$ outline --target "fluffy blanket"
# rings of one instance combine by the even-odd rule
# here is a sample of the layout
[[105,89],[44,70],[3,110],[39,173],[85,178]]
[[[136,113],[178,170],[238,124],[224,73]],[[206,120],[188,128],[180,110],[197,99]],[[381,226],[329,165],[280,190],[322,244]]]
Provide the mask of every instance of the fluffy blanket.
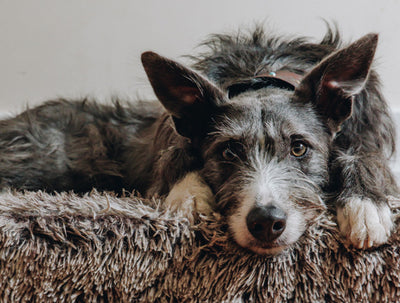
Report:
[[[227,235],[225,222],[216,215],[208,218],[200,216],[195,218],[194,226],[182,213],[174,213],[162,208],[157,200],[146,200],[133,196],[119,197],[95,192],[82,197],[69,193],[51,195],[40,192],[29,192],[23,193],[7,192],[0,195],[0,297],[2,302],[39,302],[54,301],[77,302],[312,302],[391,302],[400,301],[400,259],[399,254],[400,232],[396,231],[386,246],[366,251],[348,249],[341,244],[336,224],[329,211],[324,212],[312,224],[298,243],[277,256],[259,256],[241,249]],[[391,205],[397,216],[400,209],[400,200],[391,199]]]

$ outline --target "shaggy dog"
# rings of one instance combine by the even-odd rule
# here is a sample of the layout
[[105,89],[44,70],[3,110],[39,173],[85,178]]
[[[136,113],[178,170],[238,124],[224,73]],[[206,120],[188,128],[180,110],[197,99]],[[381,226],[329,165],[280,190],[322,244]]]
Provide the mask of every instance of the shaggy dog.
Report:
[[318,211],[324,208],[324,201],[332,202],[336,207],[339,226],[348,243],[360,248],[369,248],[386,242],[394,225],[386,197],[398,192],[387,162],[394,150],[394,127],[379,87],[378,77],[371,67],[377,43],[377,35],[370,34],[343,48],[338,33],[330,28],[321,43],[313,43],[304,38],[286,39],[266,35],[259,26],[252,34],[216,35],[205,43],[208,50],[194,58],[194,70],[151,52],[142,54],[143,65],[157,97],[166,110],[152,103],[102,105],[89,101],[56,100],[26,111],[14,118],[0,122],[0,175],[2,187],[33,190],[86,192],[94,187],[100,190],[135,190],[148,196],[167,195],[166,203],[178,208],[180,202],[191,197],[199,211],[208,211],[208,203],[215,199],[214,207],[227,221],[231,234],[238,244],[257,253],[276,253],[298,240]]

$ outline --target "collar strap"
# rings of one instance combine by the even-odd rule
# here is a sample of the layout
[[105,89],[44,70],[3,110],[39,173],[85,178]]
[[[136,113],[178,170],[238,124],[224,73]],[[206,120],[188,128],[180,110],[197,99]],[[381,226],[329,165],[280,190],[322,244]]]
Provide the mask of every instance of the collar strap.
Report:
[[233,84],[227,87],[228,93],[228,97],[231,98],[236,96],[246,91],[256,90],[267,87],[274,87],[291,90],[295,90],[300,83],[304,76],[290,71],[284,70],[280,70],[280,71],[257,75],[255,77],[244,80]]

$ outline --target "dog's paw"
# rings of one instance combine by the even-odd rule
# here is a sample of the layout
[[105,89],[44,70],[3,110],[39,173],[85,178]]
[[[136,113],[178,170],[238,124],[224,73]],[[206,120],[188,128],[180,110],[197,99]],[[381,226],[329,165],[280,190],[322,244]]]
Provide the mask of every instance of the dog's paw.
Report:
[[377,205],[369,199],[362,199],[357,197],[353,197],[346,202],[345,205],[337,208],[337,218],[341,234],[346,238],[348,244],[360,249],[364,248],[369,248],[381,245],[387,242],[394,224],[393,223],[392,213],[388,205],[384,204]]
[[165,205],[173,211],[181,210],[185,212],[190,218],[194,210],[195,211],[207,215],[212,213],[213,209],[214,200],[214,196],[209,186],[205,184],[205,183],[201,177],[197,172],[192,172],[187,174],[184,178],[174,185],[165,200]]

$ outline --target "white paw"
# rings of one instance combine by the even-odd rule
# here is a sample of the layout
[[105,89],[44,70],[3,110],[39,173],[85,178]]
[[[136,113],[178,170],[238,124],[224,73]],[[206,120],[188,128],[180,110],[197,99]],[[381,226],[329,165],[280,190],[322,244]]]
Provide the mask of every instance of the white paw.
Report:
[[191,219],[192,212],[194,211],[205,214],[211,214],[213,210],[214,198],[213,194],[209,186],[205,184],[205,183],[201,177],[197,172],[192,172],[187,174],[184,178],[174,185],[167,197],[166,196],[165,205],[174,211],[180,210],[185,212]]
[[393,220],[392,213],[388,205],[384,204],[378,205],[373,202],[369,199],[362,199],[357,197],[353,197],[342,207],[337,207],[337,218],[341,234],[347,239],[348,243],[359,249],[382,245],[387,241],[394,225]]

